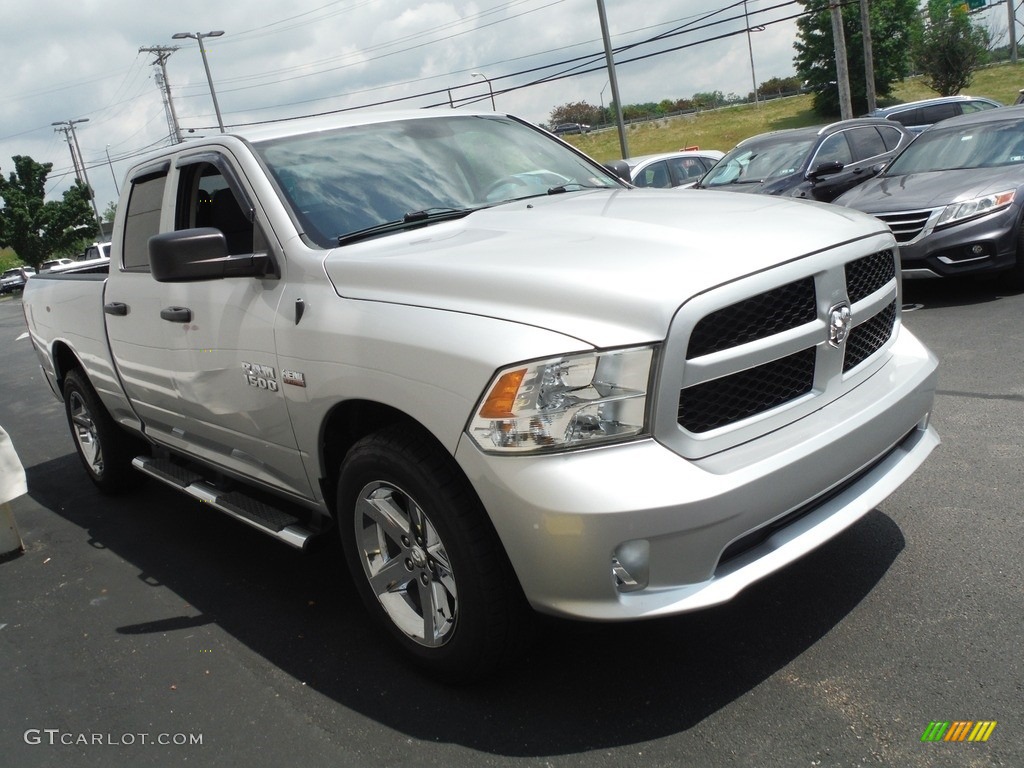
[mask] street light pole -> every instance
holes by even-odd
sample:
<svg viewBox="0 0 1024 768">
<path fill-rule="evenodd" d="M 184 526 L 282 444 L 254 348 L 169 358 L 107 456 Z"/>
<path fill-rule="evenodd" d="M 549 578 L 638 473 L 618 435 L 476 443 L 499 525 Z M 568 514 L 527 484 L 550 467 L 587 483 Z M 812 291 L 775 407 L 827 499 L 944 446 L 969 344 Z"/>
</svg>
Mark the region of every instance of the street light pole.
<svg viewBox="0 0 1024 768">
<path fill-rule="evenodd" d="M 483 73 L 476 72 L 471 73 L 471 77 L 480 77 L 484 79 L 487 83 L 489 91 L 491 104 L 492 104 L 492 111 L 496 111 L 494 95 L 492 84 L 490 79 L 486 77 Z"/>
<path fill-rule="evenodd" d="M 197 40 L 201 54 L 220 131 L 221 133 L 225 133 L 225 128 L 221 114 L 204 46 L 202 42 L 204 38 L 213 37 L 219 37 L 224 34 L 224 30 L 218 30 L 205 33 L 190 33 L 184 32 L 172 34 L 172 39 L 193 39 Z"/>
</svg>

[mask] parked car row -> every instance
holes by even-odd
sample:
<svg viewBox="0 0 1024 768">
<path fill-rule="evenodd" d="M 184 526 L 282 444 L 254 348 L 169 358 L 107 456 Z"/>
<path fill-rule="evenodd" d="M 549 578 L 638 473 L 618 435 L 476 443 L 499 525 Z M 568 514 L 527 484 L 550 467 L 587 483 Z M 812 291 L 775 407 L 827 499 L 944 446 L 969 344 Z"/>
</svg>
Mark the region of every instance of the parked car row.
<svg viewBox="0 0 1024 768">
<path fill-rule="evenodd" d="M 637 157 L 608 164 L 616 173 L 640 187 L 680 187 L 794 197 L 847 206 L 873 215 L 890 226 L 899 244 L 904 277 L 942 277 L 1007 271 L 1015 287 L 1024 285 L 1024 106 L 1005 107 L 991 99 L 958 95 L 876 109 L 870 116 L 820 126 L 776 131 L 747 138 L 724 156 L 719 152 L 679 152 Z"/>
<path fill-rule="evenodd" d="M 40 264 L 39 273 L 52 273 L 84 269 L 103 264 L 109 263 L 111 242 L 95 242 L 87 247 L 77 260 L 65 257 L 58 258 L 45 261 Z M 29 278 L 37 273 L 36 269 L 28 266 L 18 266 L 5 270 L 0 277 L 0 295 L 18 292 L 23 290 Z"/>
</svg>

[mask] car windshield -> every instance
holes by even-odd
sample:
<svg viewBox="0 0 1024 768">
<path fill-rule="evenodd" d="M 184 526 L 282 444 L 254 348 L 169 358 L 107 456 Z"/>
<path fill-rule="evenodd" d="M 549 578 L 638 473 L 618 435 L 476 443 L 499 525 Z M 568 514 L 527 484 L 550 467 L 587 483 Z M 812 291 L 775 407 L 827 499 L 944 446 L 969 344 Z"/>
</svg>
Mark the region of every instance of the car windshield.
<svg viewBox="0 0 1024 768">
<path fill-rule="evenodd" d="M 801 168 L 814 145 L 815 136 L 797 137 L 784 134 L 775 136 L 768 136 L 745 143 L 735 148 L 723 157 L 701 181 L 700 187 L 713 187 L 733 184 L 756 183 L 793 174 Z"/>
<path fill-rule="evenodd" d="M 343 237 L 393 223 L 425 221 L 438 213 L 441 217 L 466 212 L 508 201 L 584 188 L 618 188 L 622 186 L 614 176 L 542 132 L 504 116 L 445 116 L 395 121 L 285 137 L 255 145 L 305 234 L 321 247 L 332 247 Z"/>
<path fill-rule="evenodd" d="M 981 123 L 933 129 L 923 132 L 896 158 L 884 173 L 889 176 L 958 169 L 989 168 L 1024 163 L 1024 120 Z"/>
</svg>

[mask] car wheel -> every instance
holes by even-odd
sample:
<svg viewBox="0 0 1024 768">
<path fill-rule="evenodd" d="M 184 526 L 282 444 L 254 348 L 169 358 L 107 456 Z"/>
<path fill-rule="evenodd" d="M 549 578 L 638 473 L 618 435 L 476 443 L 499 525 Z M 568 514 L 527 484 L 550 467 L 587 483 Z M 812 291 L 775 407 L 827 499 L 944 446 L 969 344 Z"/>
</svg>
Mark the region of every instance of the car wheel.
<svg viewBox="0 0 1024 768">
<path fill-rule="evenodd" d="M 1016 261 L 1010 272 L 1009 283 L 1015 289 L 1024 289 L 1024 221 L 1023 219 L 1018 231 L 1016 255 Z"/>
<path fill-rule="evenodd" d="M 140 452 L 138 442 L 118 427 L 104 407 L 84 374 L 77 370 L 72 370 L 66 375 L 63 390 L 66 414 L 77 452 L 90 478 L 100 491 L 110 494 L 120 493 L 136 487 L 143 481 L 143 476 L 131 468 L 131 460 Z"/>
<path fill-rule="evenodd" d="M 522 595 L 506 555 L 476 495 L 449 455 L 428 437 L 410 429 L 391 428 L 360 440 L 348 453 L 341 469 L 338 495 L 339 529 L 348 564 L 363 602 L 410 659 L 424 671 L 450 683 L 482 677 L 512 659 L 524 645 L 533 617 Z"/>
</svg>

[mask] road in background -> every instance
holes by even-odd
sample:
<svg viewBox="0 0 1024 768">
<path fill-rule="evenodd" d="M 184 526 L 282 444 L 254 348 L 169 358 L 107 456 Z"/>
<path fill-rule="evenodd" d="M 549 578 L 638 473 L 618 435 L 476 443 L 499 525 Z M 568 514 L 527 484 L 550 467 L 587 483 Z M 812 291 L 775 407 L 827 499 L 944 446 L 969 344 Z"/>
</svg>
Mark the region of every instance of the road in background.
<svg viewBox="0 0 1024 768">
<path fill-rule="evenodd" d="M 383 766 L 786 766 L 1024 766 L 1023 558 L 1024 418 L 1024 295 L 1001 292 L 999 282 L 963 283 L 907 283 L 905 322 L 942 360 L 934 419 L 944 443 L 897 494 L 823 548 L 719 607 L 702 613 L 631 625 L 554 624 L 523 663 L 489 682 L 460 690 L 426 680 L 402 665 L 372 629 L 349 584 L 333 536 L 304 555 L 151 482 L 133 496 L 111 499 L 96 494 L 75 456 L 61 405 L 49 392 L 27 338 L 19 298 L 0 302 L 0 417 L 27 468 L 30 493 L 13 504 L 27 552 L 0 565 L 0 764 L 14 766 L 292 765 Z M 923 731 L 936 720 L 994 720 L 999 723 L 986 743 L 921 743 Z"/>
</svg>

